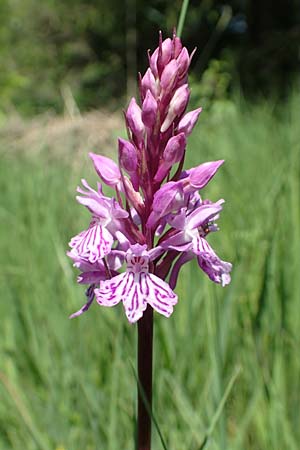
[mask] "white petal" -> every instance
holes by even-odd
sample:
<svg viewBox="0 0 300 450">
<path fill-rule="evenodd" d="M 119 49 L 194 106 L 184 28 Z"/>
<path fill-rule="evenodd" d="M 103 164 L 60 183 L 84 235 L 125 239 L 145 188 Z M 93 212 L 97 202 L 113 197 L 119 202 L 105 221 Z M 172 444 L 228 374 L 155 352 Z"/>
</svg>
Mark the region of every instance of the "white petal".
<svg viewBox="0 0 300 450">
<path fill-rule="evenodd" d="M 173 307 L 177 302 L 178 298 L 167 283 L 155 275 L 153 274 L 147 274 L 147 278 L 145 279 L 145 283 L 148 287 L 147 303 L 148 303 L 159 313 L 167 317 L 171 315 L 173 311 Z"/>
</svg>

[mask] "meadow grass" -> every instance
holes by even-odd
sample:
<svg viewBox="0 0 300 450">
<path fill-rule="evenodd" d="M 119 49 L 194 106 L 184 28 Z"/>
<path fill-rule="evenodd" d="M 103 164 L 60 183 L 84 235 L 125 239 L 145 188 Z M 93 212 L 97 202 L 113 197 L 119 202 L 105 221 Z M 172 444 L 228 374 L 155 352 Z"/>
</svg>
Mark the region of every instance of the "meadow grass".
<svg viewBox="0 0 300 450">
<path fill-rule="evenodd" d="M 226 201 L 219 223 L 221 231 L 208 239 L 220 257 L 234 263 L 231 285 L 225 288 L 213 285 L 193 262 L 183 268 L 177 288 L 179 302 L 170 320 L 155 315 L 154 413 L 168 450 L 299 450 L 300 396 L 300 158 L 299 97 L 295 96 L 279 109 L 265 103 L 250 107 L 243 105 L 215 109 L 209 114 L 204 112 L 194 133 L 189 140 L 187 166 L 222 158 L 227 161 L 203 194 L 213 200 L 225 197 Z M 130 450 L 134 448 L 136 381 L 132 368 L 136 360 L 136 328 L 127 322 L 121 306 L 111 309 L 100 308 L 96 304 L 81 318 L 69 321 L 67 317 L 84 303 L 84 289 L 76 285 L 75 271 L 65 255 L 68 239 L 86 226 L 88 216 L 74 199 L 76 186 L 82 177 L 96 181 L 86 154 L 74 161 L 66 139 L 66 152 L 62 157 L 51 154 L 51 142 L 38 153 L 11 153 L 0 147 L 1 219 L 0 251 L 1 327 L 0 354 L 0 450 Z M 153 450 L 164 448 L 154 427 Z"/>
</svg>

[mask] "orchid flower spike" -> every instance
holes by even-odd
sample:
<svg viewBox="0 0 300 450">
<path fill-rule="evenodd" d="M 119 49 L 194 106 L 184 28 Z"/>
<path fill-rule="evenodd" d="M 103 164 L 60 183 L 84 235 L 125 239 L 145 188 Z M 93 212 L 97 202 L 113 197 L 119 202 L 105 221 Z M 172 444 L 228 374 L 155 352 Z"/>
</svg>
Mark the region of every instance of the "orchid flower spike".
<svg viewBox="0 0 300 450">
<path fill-rule="evenodd" d="M 95 191 L 83 180 L 83 188 L 78 188 L 77 201 L 87 208 L 90 214 L 90 220 L 86 228 L 70 240 L 70 250 L 67 254 L 80 272 L 78 283 L 87 285 L 85 304 L 69 317 L 76 317 L 89 310 L 95 298 L 98 305 L 112 307 L 122 302 L 129 323 L 136 323 L 149 307 L 166 317 L 171 315 L 178 299 L 174 291 L 181 266 L 194 258 L 202 270 L 212 281 L 223 286 L 230 283 L 231 264 L 220 259 L 208 243 L 209 234 L 219 230 L 216 223 L 224 203 L 223 199 L 217 201 L 203 200 L 201 191 L 211 181 L 224 161 L 220 160 L 203 163 L 196 167 L 182 171 L 189 137 L 195 127 L 202 108 L 186 112 L 190 95 L 187 73 L 192 56 L 174 33 L 172 38 L 162 39 L 160 34 L 159 45 L 149 57 L 149 66 L 144 75 L 140 77 L 140 101 L 132 98 L 125 112 L 128 140 L 118 138 L 118 164 L 108 157 L 93 153 L 89 154 L 100 180 Z M 102 193 L 101 182 L 115 190 L 115 196 L 107 197 Z"/>
</svg>

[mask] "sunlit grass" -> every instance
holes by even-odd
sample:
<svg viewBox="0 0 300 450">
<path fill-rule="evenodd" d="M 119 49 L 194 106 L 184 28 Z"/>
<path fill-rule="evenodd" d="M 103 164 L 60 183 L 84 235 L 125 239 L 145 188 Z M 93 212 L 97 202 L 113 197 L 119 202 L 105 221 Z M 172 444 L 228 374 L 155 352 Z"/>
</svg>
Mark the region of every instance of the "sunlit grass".
<svg viewBox="0 0 300 450">
<path fill-rule="evenodd" d="M 299 98 L 295 98 L 278 111 L 267 105 L 232 107 L 221 112 L 203 113 L 189 142 L 187 166 L 204 161 L 224 158 L 226 162 L 204 194 L 213 200 L 225 197 L 226 201 L 219 223 L 222 232 L 210 237 L 210 241 L 220 257 L 234 263 L 232 284 L 225 289 L 212 285 L 193 263 L 183 268 L 177 290 L 180 299 L 170 320 L 155 316 L 155 337 L 154 413 L 169 450 L 199 450 L 205 448 L 216 450 L 297 450 L 299 446 L 300 360 L 299 354 L 300 304 L 300 239 Z M 75 284 L 75 272 L 65 255 L 68 238 L 86 226 L 87 217 L 74 200 L 75 188 L 82 176 L 95 181 L 91 165 L 87 165 L 86 155 L 82 155 L 82 168 L 72 162 L 72 151 L 61 160 L 42 152 L 37 156 L 10 155 L 2 148 L 0 167 L 1 199 L 0 207 L 1 315 L 0 368 L 0 449 L 103 450 L 132 449 L 134 441 L 136 385 L 132 367 L 135 362 L 135 327 L 128 324 L 120 306 L 107 310 L 94 305 L 89 312 L 80 318 L 69 321 L 67 316 L 83 303 L 83 289 Z M 158 435 L 154 430 L 154 449 L 162 448 Z"/>
</svg>

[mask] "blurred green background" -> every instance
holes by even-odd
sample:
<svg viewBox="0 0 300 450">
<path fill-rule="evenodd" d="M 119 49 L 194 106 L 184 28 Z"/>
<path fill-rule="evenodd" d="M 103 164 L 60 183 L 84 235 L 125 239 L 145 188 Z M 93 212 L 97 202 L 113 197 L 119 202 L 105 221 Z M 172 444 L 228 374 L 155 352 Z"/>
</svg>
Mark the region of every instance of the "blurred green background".
<svg viewBox="0 0 300 450">
<path fill-rule="evenodd" d="M 146 51 L 156 47 L 158 30 L 162 30 L 165 36 L 170 35 L 173 28 L 177 23 L 182 0 L 109 0 L 42 0 L 0 0 L 0 46 L 1 50 L 0 73 L 0 112 L 11 112 L 16 110 L 24 115 L 30 115 L 47 111 L 63 112 L 70 94 L 80 110 L 97 108 L 105 104 L 112 106 L 123 105 L 124 96 L 134 90 L 137 70 L 143 72 L 147 65 Z M 204 83 L 200 96 L 218 97 L 226 95 L 239 86 L 248 97 L 275 94 L 282 97 L 288 95 L 290 84 L 299 79 L 300 8 L 298 0 L 235 0 L 230 2 L 213 0 L 190 0 L 183 33 L 184 42 L 190 51 L 195 47 L 199 49 L 192 63 L 192 79 L 195 84 Z"/>
<path fill-rule="evenodd" d="M 75 189 L 82 177 L 97 182 L 86 153 L 92 151 L 116 157 L 116 137 L 124 133 L 121 111 L 130 95 L 135 94 L 136 72 L 147 66 L 146 50 L 156 48 L 159 28 L 167 37 L 178 20 L 181 1 L 57 0 L 2 0 L 0 4 L 0 200 L 0 293 L 1 338 L 0 345 L 0 450 L 131 450 L 134 446 L 136 387 L 132 367 L 135 363 L 136 327 L 128 324 L 121 306 L 109 310 L 95 305 L 81 318 L 69 321 L 67 317 L 84 303 L 84 290 L 76 284 L 76 274 L 65 254 L 69 238 L 86 226 L 88 215 L 75 201 Z M 222 231 L 209 238 L 220 257 L 234 263 L 231 285 L 223 289 L 214 285 L 192 263 L 183 268 L 177 288 L 179 302 L 171 319 L 155 316 L 154 413 L 169 450 L 299 450 L 300 396 L 300 129 L 299 56 L 300 20 L 297 2 L 278 0 L 220 2 L 205 0 L 190 2 L 182 38 L 189 50 L 198 47 L 191 70 L 191 107 L 201 105 L 205 107 L 188 145 L 187 166 L 222 158 L 227 161 L 203 194 L 213 200 L 225 197 L 226 203 L 219 224 Z M 154 428 L 153 450 L 163 448 Z"/>
</svg>

